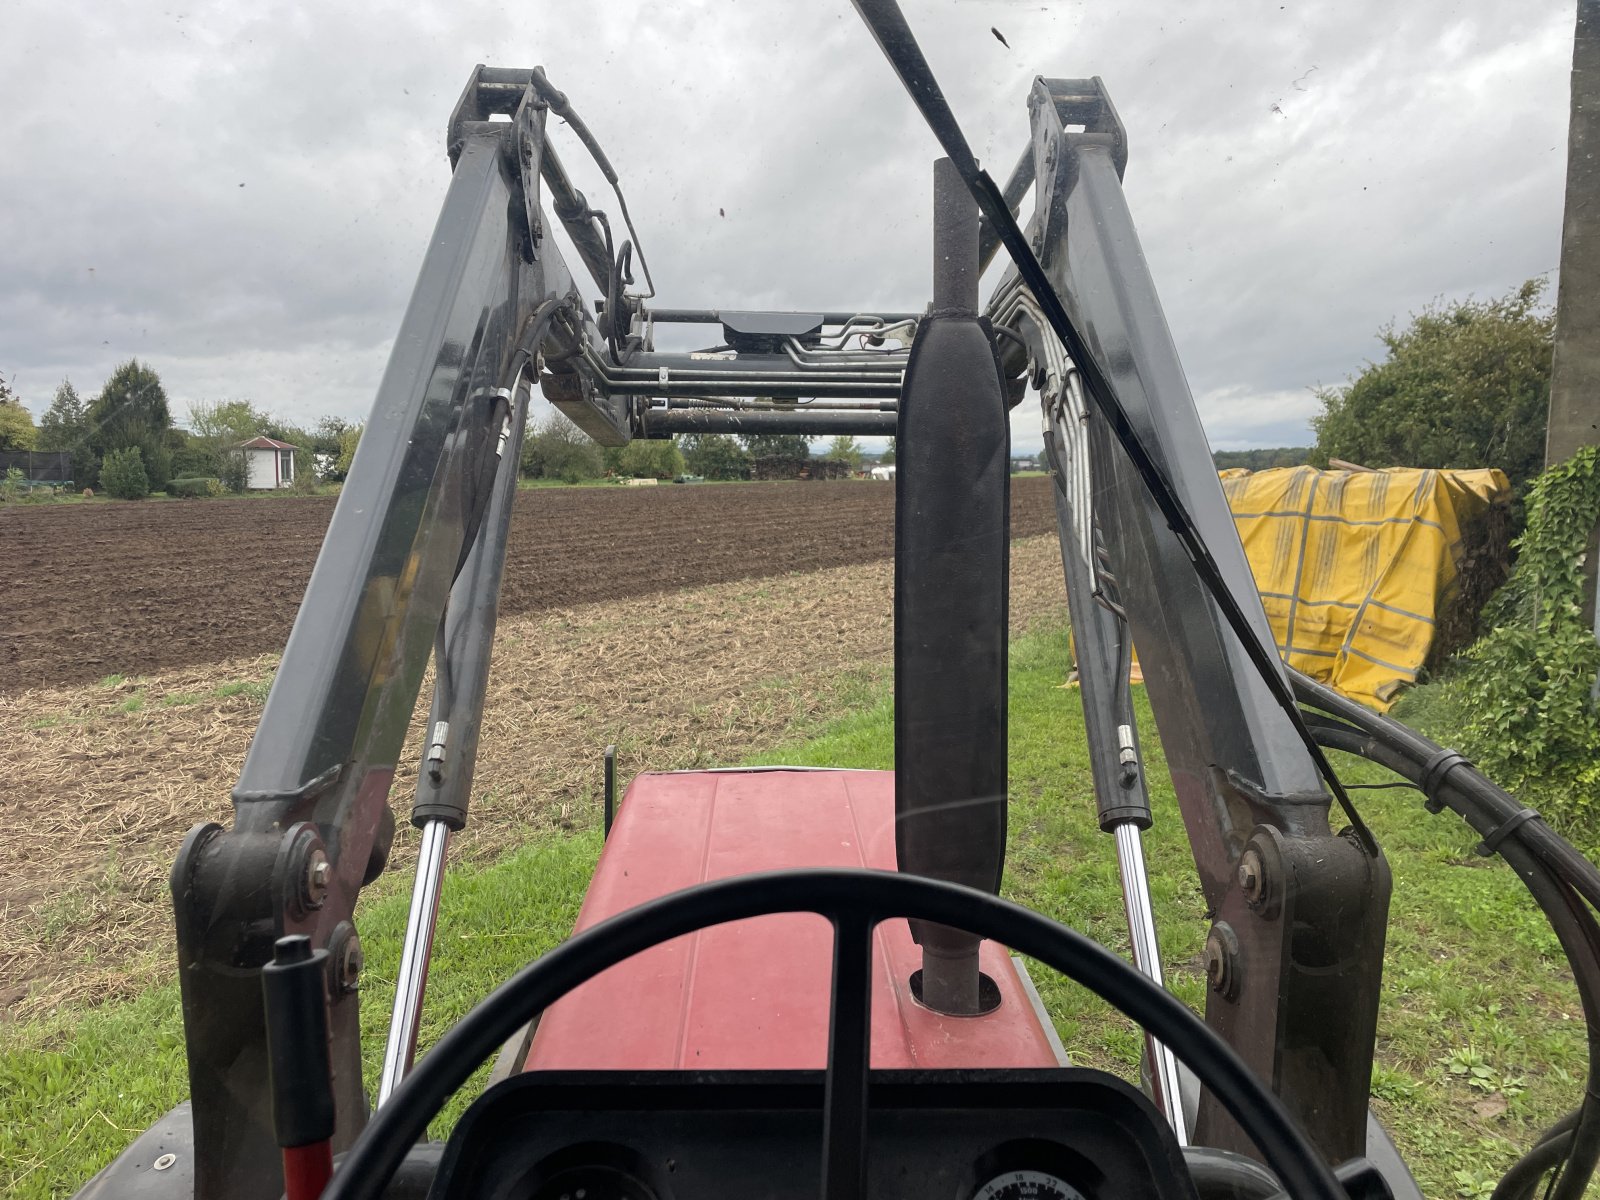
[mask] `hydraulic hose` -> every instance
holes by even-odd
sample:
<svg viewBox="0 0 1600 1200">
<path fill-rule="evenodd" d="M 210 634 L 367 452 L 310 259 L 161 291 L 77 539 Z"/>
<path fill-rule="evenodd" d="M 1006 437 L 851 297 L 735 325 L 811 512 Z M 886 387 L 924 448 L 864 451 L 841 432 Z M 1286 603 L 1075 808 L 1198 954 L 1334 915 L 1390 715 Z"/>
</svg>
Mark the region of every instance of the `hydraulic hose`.
<svg viewBox="0 0 1600 1200">
<path fill-rule="evenodd" d="M 1589 1057 L 1583 1102 L 1573 1115 L 1570 1133 L 1556 1129 L 1512 1168 L 1495 1192 L 1494 1200 L 1510 1200 L 1527 1194 L 1522 1188 L 1531 1171 L 1534 1182 L 1558 1162 L 1561 1168 L 1550 1195 L 1552 1200 L 1579 1200 L 1600 1158 L 1600 930 L 1578 882 L 1592 873 L 1592 866 L 1538 819 L 1532 817 L 1517 824 L 1491 846 L 1519 876 L 1559 940 L 1572 969 L 1585 1019 Z M 1367 758 L 1423 787 L 1441 748 L 1393 721 L 1312 684 L 1318 691 L 1315 702 L 1351 715 L 1350 723 L 1312 714 L 1308 724 L 1322 745 Z M 1510 796 L 1472 770 L 1458 769 L 1429 795 L 1430 804 L 1448 805 L 1488 840 L 1523 811 Z M 1563 870 L 1570 857 L 1591 868 L 1569 875 Z M 1311 681 L 1296 677 L 1296 688 L 1306 694 Z M 1549 836 L 1534 844 L 1534 835 L 1542 829 Z M 1549 854 L 1551 842 L 1567 854 Z M 1560 1155 L 1548 1147 L 1557 1142 L 1564 1148 Z"/>
</svg>

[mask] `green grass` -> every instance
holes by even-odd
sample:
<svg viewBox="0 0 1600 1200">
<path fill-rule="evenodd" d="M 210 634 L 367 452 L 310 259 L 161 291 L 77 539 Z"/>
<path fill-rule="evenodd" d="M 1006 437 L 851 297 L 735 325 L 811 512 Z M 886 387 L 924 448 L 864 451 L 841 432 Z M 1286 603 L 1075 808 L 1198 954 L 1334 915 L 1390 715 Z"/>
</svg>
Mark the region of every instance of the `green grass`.
<svg viewBox="0 0 1600 1200">
<path fill-rule="evenodd" d="M 299 491 L 291 488 L 273 489 L 249 489 L 242 492 L 228 492 L 221 496 L 174 497 L 161 490 L 153 491 L 146 496 L 134 501 L 123 500 L 98 490 L 93 497 L 82 497 L 81 488 L 68 494 L 20 500 L 19 504 L 54 504 L 109 505 L 156 502 L 166 503 L 171 502 L 222 500 L 289 498 L 302 499 L 337 496 L 341 486 L 336 483 L 319 483 L 314 491 Z"/>
<path fill-rule="evenodd" d="M 218 686 L 211 694 L 217 698 L 225 698 L 240 696 L 257 703 L 264 703 L 271 686 L 271 678 L 263 681 L 249 681 L 235 680 Z"/>
<path fill-rule="evenodd" d="M 530 490 L 552 488 L 593 487 L 607 487 L 616 486 L 616 481 L 608 478 L 588 479 L 570 482 L 558 479 L 518 477 L 518 490 Z"/>
<path fill-rule="evenodd" d="M 178 988 L 175 981 L 127 1001 L 9 1027 L 0 1038 L 0 1193 L 15 1199 L 68 1195 L 144 1128 L 188 1095 Z M 428 1044 L 517 968 L 559 943 L 569 934 L 601 844 L 597 832 L 532 843 L 489 867 L 456 869 L 447 874 L 441 902 L 444 917 L 435 943 L 421 1038 Z M 368 963 L 363 980 L 362 1024 L 366 1080 L 375 1089 L 409 899 L 408 880 L 390 875 L 358 916 Z M 441 1131 L 453 1122 L 482 1083 L 464 1090 L 442 1119 Z"/>
<path fill-rule="evenodd" d="M 1428 815 L 1413 791 L 1356 792 L 1364 816 L 1383 843 L 1395 876 L 1373 1101 L 1430 1197 L 1473 1196 L 1581 1094 L 1585 1058 L 1582 1016 L 1556 941 L 1510 871 L 1471 852 L 1477 838 L 1450 815 Z M 21 1198 L 66 1194 L 186 1092 L 176 987 L 170 984 L 133 1000 L 10 1027 L 0 1037 L 0 1187 Z M 1078 691 L 1063 689 L 1064 635 L 1047 633 L 1018 641 L 1011 658 L 1011 838 L 1005 893 L 1126 953 L 1122 904 L 1111 839 L 1097 828 Z M 447 876 L 421 1039 L 425 1045 L 520 965 L 558 943 L 570 929 L 600 846 L 598 834 L 546 834 L 491 866 L 455 869 Z M 1207 926 L 1183 827 L 1152 736 L 1145 740 L 1157 822 L 1146 838 L 1153 898 L 1170 985 L 1191 1006 L 1205 1001 L 1198 963 Z M 749 761 L 880 768 L 892 765 L 892 712 L 884 680 L 865 678 L 848 692 L 854 709 L 803 741 L 753 756 Z M 1085 991 L 1040 970 L 1035 980 L 1074 1061 L 1131 1076 L 1140 1052 L 1139 1032 Z M 368 960 L 362 1021 L 368 1083 L 374 1083 L 406 908 L 408 880 L 391 874 L 370 890 L 359 917 Z M 1383 771 L 1346 758 L 1337 765 L 1350 782 L 1383 780 Z M 434 1128 L 441 1134 L 471 1097 L 469 1087 Z M 1135 692 L 1142 725 L 1154 729 L 1142 687 Z"/>
</svg>

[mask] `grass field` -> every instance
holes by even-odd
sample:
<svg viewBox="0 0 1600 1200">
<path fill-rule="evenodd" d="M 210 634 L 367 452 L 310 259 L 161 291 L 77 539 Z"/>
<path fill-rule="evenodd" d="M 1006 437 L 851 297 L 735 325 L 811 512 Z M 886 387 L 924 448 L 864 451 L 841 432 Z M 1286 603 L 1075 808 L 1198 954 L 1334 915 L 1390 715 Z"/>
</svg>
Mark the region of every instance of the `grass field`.
<svg viewBox="0 0 1600 1200">
<path fill-rule="evenodd" d="M 1373 1101 L 1431 1197 L 1478 1197 L 1542 1128 L 1575 1103 L 1582 1090 L 1585 1036 L 1576 996 L 1553 937 L 1509 870 L 1472 854 L 1475 837 L 1449 815 L 1430 816 L 1411 791 L 1359 792 L 1363 813 L 1384 845 L 1396 876 Z M 0 1187 L 16 1198 L 65 1195 L 186 1092 L 176 986 L 168 984 L 125 1002 L 61 1010 L 0 1032 Z M 1124 952 L 1126 941 L 1112 842 L 1096 827 L 1078 695 L 1061 687 L 1066 650 L 1061 632 L 1024 636 L 1012 649 L 1011 839 L 1005 893 Z M 504 858 L 455 870 L 447 877 L 423 1031 L 427 1044 L 511 971 L 561 940 L 570 929 L 601 842 L 594 827 L 543 832 Z M 1206 925 L 1181 822 L 1152 738 L 1146 738 L 1157 817 L 1146 846 L 1164 959 L 1176 994 L 1197 1007 L 1203 999 L 1199 961 Z M 809 740 L 759 753 L 750 761 L 887 768 L 892 757 L 892 712 L 882 685 L 861 691 L 854 708 Z M 1141 1043 L 1137 1030 L 1088 994 L 1040 971 L 1041 992 L 1074 1062 L 1130 1075 Z M 374 1081 L 406 906 L 405 878 L 391 873 L 369 892 L 360 917 L 369 964 L 364 1019 L 369 1082 Z M 1338 765 L 1352 781 L 1381 779 L 1376 770 L 1346 759 Z M 435 1129 L 441 1134 L 468 1099 L 463 1096 Z M 1137 688 L 1144 727 L 1154 726 Z"/>
</svg>

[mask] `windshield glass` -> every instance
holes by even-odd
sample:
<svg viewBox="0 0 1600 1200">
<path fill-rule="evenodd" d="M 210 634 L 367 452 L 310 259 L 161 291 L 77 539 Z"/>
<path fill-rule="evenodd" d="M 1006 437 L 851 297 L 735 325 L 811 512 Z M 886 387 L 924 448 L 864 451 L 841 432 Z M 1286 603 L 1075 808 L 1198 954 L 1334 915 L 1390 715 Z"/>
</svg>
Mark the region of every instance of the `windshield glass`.
<svg viewBox="0 0 1600 1200">
<path fill-rule="evenodd" d="M 260 972 L 284 934 L 326 951 L 338 1151 L 423 1054 L 500 981 L 602 919 L 683 887 L 763 869 L 890 869 L 992 892 L 1099 941 L 1189 1006 L 1277 1094 L 1330 1162 L 1398 1152 L 1423 1195 L 1483 1195 L 1549 1131 L 1533 1180 L 1592 1168 L 1600 1115 L 1583 1111 L 1596 875 L 1591 797 L 1600 769 L 1591 537 L 1596 507 L 1590 288 L 1569 70 L 1588 44 L 1570 4 L 1391 11 L 958 2 L 785 11 L 729 4 L 264 12 L 225 4 L 156 13 L 26 5 L 12 16 L 0 168 L 0 579 L 11 602 L 0 640 L 0 720 L 15 836 L 0 851 L 0 1040 L 15 1098 L 0 1099 L 0 1179 L 19 1195 L 69 1194 L 182 1101 L 251 1130 L 275 1172 L 268 1105 L 226 1106 L 268 1087 Z M 1251 1140 L 1160 1042 L 1078 983 L 927 919 L 880 929 L 871 1058 L 878 1068 L 1090 1066 L 1138 1084 L 1178 1143 L 1246 1153 Z M 819 917 L 778 916 L 669 969 L 646 957 L 616 1003 L 675 988 L 627 1038 L 596 1032 L 602 992 L 580 993 L 502 1056 L 501 1075 L 525 1069 L 815 1069 L 827 1050 L 830 929 Z M 444 1137 L 490 1075 L 488 1064 L 433 1128 Z"/>
</svg>

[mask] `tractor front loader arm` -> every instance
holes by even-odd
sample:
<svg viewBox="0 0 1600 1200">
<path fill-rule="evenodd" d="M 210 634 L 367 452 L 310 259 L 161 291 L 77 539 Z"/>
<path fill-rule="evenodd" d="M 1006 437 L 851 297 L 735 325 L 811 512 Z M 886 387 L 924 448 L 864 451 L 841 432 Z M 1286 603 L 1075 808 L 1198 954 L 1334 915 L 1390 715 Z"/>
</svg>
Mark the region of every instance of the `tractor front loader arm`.
<svg viewBox="0 0 1600 1200">
<path fill-rule="evenodd" d="M 1388 865 L 1364 830 L 1333 832 L 1329 800 L 1308 747 L 1250 660 L 1096 404 L 1068 404 L 1083 388 L 1013 268 L 1000 283 L 988 311 L 1022 335 L 1046 404 L 1046 441 L 1056 458 L 1061 539 L 1102 823 L 1109 827 L 1146 803 L 1131 712 L 1114 701 L 1127 658 L 1113 649 L 1132 635 L 1211 919 L 1207 1020 L 1286 1101 L 1334 1164 L 1367 1152 L 1367 1107 L 1390 884 Z M 1099 80 L 1039 80 L 1030 98 L 1033 145 L 1006 190 L 1006 202 L 1020 201 L 1030 174 L 1036 186 L 1031 244 L 1073 322 L 1104 369 L 1131 423 L 1198 527 L 1261 644 L 1274 644 L 1120 185 L 1127 156 L 1124 130 Z M 1237 1126 L 1206 1096 L 1201 1101 L 1193 1136 L 1203 1144 L 1250 1152 Z"/>
<path fill-rule="evenodd" d="M 335 1151 L 349 1145 L 367 1121 L 358 1021 L 361 951 L 352 916 L 359 891 L 384 868 L 396 826 L 387 801 L 431 649 L 459 645 L 482 657 L 464 693 L 451 697 L 454 737 L 430 723 L 430 752 L 456 772 L 449 795 L 464 819 L 490 640 L 460 626 L 493 618 L 493 601 L 472 591 L 497 590 L 526 404 L 545 351 L 555 358 L 595 332 L 540 211 L 540 174 L 554 175 L 580 250 L 603 267 L 592 218 L 543 145 L 547 106 L 530 73 L 479 68 L 450 122 L 452 177 L 435 232 L 235 791 L 232 827 L 204 823 L 189 834 L 172 871 L 193 1121 L 194 1196 L 274 1198 L 284 1186 L 273 1126 L 260 972 L 281 936 L 305 933 L 327 956 Z"/>
</svg>

